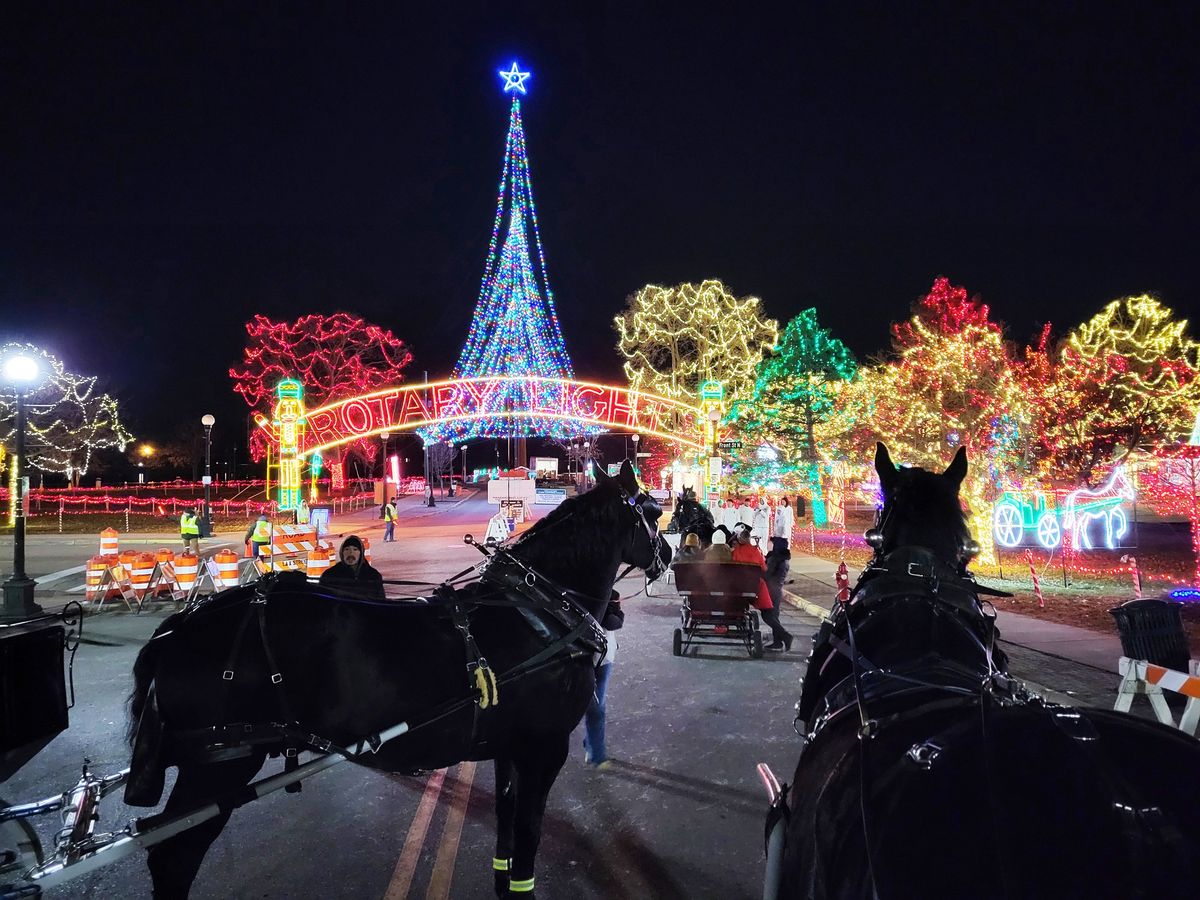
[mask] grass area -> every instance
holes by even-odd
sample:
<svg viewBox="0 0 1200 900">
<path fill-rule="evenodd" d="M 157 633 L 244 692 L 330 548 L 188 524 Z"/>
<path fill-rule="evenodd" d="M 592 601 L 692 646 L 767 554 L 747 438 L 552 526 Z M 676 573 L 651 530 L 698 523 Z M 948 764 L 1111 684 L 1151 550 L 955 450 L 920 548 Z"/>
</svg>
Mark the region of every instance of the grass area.
<svg viewBox="0 0 1200 900">
<path fill-rule="evenodd" d="M 1143 575 L 1143 596 L 1154 597 L 1171 588 L 1189 583 L 1195 567 L 1190 545 L 1184 541 L 1175 541 L 1168 544 L 1121 551 L 1091 551 L 1077 554 L 1078 565 L 1091 569 L 1116 570 L 1101 574 L 1068 571 L 1065 585 L 1060 556 L 1039 549 L 1032 553 L 1046 606 L 1040 606 L 1034 590 L 1024 549 L 1000 550 L 998 565 L 973 564 L 970 569 L 982 583 L 1013 593 L 1014 598 L 991 598 L 996 607 L 1045 620 L 1073 625 L 1104 633 L 1115 634 L 1117 630 L 1109 609 L 1134 598 L 1132 576 L 1119 560 L 1124 551 L 1135 555 Z M 872 525 L 873 519 L 853 517 L 847 522 L 845 558 L 849 565 L 863 567 L 872 555 L 861 536 Z M 1180 611 L 1194 656 L 1200 654 L 1200 603 L 1184 603 Z M 821 558 L 836 561 L 841 554 L 840 538 L 818 532 L 815 553 Z M 798 530 L 797 545 L 807 552 L 811 546 L 805 530 Z"/>
<path fill-rule="evenodd" d="M 130 512 L 127 519 L 125 512 L 118 513 L 79 515 L 63 515 L 60 533 L 58 516 L 54 515 L 35 516 L 27 519 L 26 530 L 28 534 L 96 534 L 110 527 L 122 533 L 178 532 L 179 516 L 162 516 L 146 513 Z M 244 531 L 253 519 L 240 515 L 224 516 L 214 512 L 214 528 L 218 533 Z M 291 524 L 291 516 L 276 519 L 278 524 Z M 0 530 L 0 534 L 11 534 L 13 529 L 6 524 Z"/>
</svg>

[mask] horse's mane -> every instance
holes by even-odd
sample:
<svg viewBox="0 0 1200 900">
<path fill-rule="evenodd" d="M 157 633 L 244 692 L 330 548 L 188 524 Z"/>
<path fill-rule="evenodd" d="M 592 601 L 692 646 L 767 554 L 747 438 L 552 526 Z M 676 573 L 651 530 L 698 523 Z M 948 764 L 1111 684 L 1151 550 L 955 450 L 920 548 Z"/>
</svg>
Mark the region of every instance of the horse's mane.
<svg viewBox="0 0 1200 900">
<path fill-rule="evenodd" d="M 884 488 L 885 501 L 881 524 L 884 540 L 883 550 L 885 554 L 901 546 L 917 546 L 927 548 L 949 563 L 954 564 L 969 536 L 966 518 L 958 494 L 958 486 L 943 475 L 914 467 L 898 469 L 894 483 Z"/>
<path fill-rule="evenodd" d="M 596 553 L 596 543 L 608 541 L 620 531 L 620 505 L 613 502 L 613 489 L 607 485 L 599 485 L 589 491 L 566 500 L 545 517 L 536 522 L 513 546 L 514 554 L 536 569 L 561 579 L 570 572 L 572 584 L 594 586 L 603 579 L 612 560 Z"/>
</svg>

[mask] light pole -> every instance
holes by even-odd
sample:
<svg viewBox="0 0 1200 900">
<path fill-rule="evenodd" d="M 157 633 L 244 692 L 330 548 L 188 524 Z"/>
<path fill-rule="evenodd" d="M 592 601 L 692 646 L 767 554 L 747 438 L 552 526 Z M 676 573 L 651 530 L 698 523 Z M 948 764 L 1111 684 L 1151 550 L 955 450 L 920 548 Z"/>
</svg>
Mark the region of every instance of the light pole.
<svg viewBox="0 0 1200 900">
<path fill-rule="evenodd" d="M 205 474 L 203 479 L 205 496 L 204 507 L 204 517 L 207 535 L 212 535 L 212 527 L 210 497 L 211 477 L 211 431 L 216 419 L 212 414 L 206 414 L 200 419 L 205 429 Z"/>
<path fill-rule="evenodd" d="M 583 478 L 585 489 L 589 486 L 591 473 L 590 458 L 590 442 L 585 440 L 583 443 L 583 449 L 584 465 Z"/>
<path fill-rule="evenodd" d="M 467 482 L 467 468 L 465 455 L 467 448 L 467 444 L 460 445 L 461 456 L 462 482 L 464 486 Z"/>
<path fill-rule="evenodd" d="M 632 464 L 636 475 L 639 471 L 638 460 L 638 447 L 640 440 L 640 434 L 634 433 L 631 437 L 633 444 L 633 459 Z"/>
<path fill-rule="evenodd" d="M 424 465 L 426 486 L 425 489 L 427 498 L 426 503 L 426 507 L 435 507 L 436 503 L 430 477 L 431 458 L 430 445 L 425 444 L 423 448 L 424 452 Z"/>
<path fill-rule="evenodd" d="M 380 435 L 382 444 L 381 451 L 381 478 L 383 493 L 383 502 L 386 503 L 388 499 L 387 476 L 387 448 L 388 442 L 391 436 L 390 432 L 382 432 Z M 397 495 L 399 494 L 399 486 L 396 487 Z"/>
<path fill-rule="evenodd" d="M 35 582 L 25 574 L 25 547 L 26 519 L 25 480 L 20 473 L 25 466 L 25 397 L 27 392 L 36 385 L 41 375 L 41 368 L 34 357 L 17 353 L 3 362 L 3 379 L 15 387 L 16 401 L 14 456 L 12 464 L 15 468 L 16 482 L 16 511 L 14 536 L 13 569 L 11 576 L 3 585 L 5 617 L 23 618 L 44 612 L 34 599 Z"/>
</svg>

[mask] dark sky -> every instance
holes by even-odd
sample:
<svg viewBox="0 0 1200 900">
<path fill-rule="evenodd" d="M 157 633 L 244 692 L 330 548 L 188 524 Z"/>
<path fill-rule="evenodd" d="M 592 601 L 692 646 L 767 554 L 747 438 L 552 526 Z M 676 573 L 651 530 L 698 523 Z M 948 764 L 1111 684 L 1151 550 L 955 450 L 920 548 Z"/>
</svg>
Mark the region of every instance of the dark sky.
<svg viewBox="0 0 1200 900">
<path fill-rule="evenodd" d="M 439 18 L 407 11 L 407 4 L 265 12 L 267 4 L 13 5 L 3 16 L 0 114 L 0 335 L 40 342 L 121 397 L 138 436 L 161 437 L 177 422 L 213 410 L 223 422 L 245 414 L 224 373 L 239 357 L 247 317 L 347 309 L 390 327 L 413 346 L 415 372 L 449 373 L 467 332 L 489 235 L 509 106 L 495 71 L 515 58 L 533 72 L 523 110 L 541 231 L 569 349 L 581 374 L 611 378 L 619 372 L 610 319 L 642 285 L 721 277 L 739 294 L 755 294 L 782 321 L 809 305 L 861 356 L 883 349 L 888 328 L 940 273 L 978 293 L 1022 340 L 1047 318 L 1065 329 L 1121 294 L 1154 290 L 1183 316 L 1196 313 L 1198 123 L 1197 4 L 1003 3 L 982 14 L 967 4 L 789 4 L 786 12 L 726 3 L 720 16 L 700 17 L 689 5 L 546 3 L 446 3 L 458 12 Z"/>
</svg>

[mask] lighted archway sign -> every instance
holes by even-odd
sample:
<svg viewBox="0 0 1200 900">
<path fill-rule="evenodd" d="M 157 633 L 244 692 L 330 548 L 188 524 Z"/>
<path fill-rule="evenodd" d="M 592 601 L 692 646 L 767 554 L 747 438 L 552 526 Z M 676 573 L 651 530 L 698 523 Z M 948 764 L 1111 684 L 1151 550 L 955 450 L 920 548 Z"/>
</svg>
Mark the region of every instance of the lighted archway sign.
<svg viewBox="0 0 1200 900">
<path fill-rule="evenodd" d="M 501 416 L 517 419 L 555 419 L 658 436 L 698 451 L 705 449 L 701 439 L 704 422 L 700 409 L 679 401 L 618 386 L 554 378 L 495 376 L 416 383 L 383 389 L 305 412 L 308 440 L 299 455 L 304 456 L 386 431 L 413 430 L 442 423 L 472 421 Z M 506 389 L 517 384 L 532 401 L 527 409 L 507 409 L 492 400 L 510 395 Z"/>
</svg>

